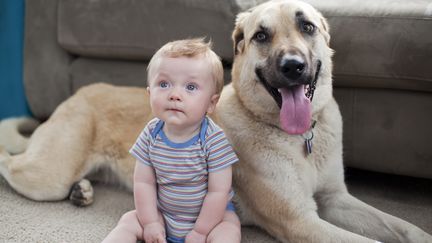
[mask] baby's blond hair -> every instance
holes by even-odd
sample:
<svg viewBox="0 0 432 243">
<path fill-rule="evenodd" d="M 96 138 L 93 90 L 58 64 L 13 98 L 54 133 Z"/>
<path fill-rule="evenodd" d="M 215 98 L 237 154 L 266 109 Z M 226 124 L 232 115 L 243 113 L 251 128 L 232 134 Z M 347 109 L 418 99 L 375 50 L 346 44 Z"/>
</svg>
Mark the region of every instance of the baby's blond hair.
<svg viewBox="0 0 432 243">
<path fill-rule="evenodd" d="M 204 38 L 196 38 L 192 39 L 188 39 L 173 41 L 168 43 L 163 46 L 154 54 L 149 63 L 147 69 L 147 77 L 148 83 L 154 78 L 155 72 L 158 68 L 160 64 L 162 57 L 168 57 L 172 58 L 183 57 L 187 57 L 191 58 L 201 56 L 201 55 L 208 61 L 211 66 L 212 77 L 215 84 L 216 90 L 216 94 L 220 94 L 223 88 L 224 83 L 223 72 L 223 68 L 222 63 L 218 55 L 211 49 L 212 45 L 211 41 L 205 42 Z"/>
</svg>

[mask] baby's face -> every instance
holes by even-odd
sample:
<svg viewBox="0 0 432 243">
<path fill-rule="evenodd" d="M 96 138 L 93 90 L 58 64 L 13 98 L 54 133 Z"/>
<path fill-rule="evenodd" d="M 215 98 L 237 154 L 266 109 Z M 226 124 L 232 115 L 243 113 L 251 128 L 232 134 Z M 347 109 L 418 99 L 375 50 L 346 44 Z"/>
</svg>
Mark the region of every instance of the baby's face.
<svg viewBox="0 0 432 243">
<path fill-rule="evenodd" d="M 180 57 L 176 58 L 162 57 L 160 64 L 154 75 L 149 83 L 148 91 L 150 92 L 150 101 L 153 113 L 157 117 L 165 122 L 165 124 L 183 127 L 194 126 L 201 122 L 206 113 L 211 113 L 214 109 L 219 96 L 215 94 L 216 87 L 211 74 L 211 68 L 207 61 L 201 57 L 187 58 L 189 57 Z"/>
</svg>

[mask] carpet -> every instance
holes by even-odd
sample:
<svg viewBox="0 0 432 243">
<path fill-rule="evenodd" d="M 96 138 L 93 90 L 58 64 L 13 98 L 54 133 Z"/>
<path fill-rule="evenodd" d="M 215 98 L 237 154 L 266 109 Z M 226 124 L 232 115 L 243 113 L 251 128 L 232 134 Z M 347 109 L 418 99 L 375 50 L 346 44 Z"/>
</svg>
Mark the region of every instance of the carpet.
<svg viewBox="0 0 432 243">
<path fill-rule="evenodd" d="M 121 215 L 134 207 L 132 194 L 116 186 L 101 184 L 94 184 L 95 201 L 91 206 L 80 208 L 74 206 L 67 201 L 55 202 L 37 202 L 26 199 L 12 190 L 4 179 L 0 176 L 0 241 L 9 243 L 20 242 L 100 242 L 115 225 Z M 415 224 L 432 235 L 432 180 L 418 179 L 414 178 L 388 175 L 355 170 L 348 170 L 346 174 L 349 189 L 352 193 L 363 201 L 391 214 L 395 215 Z M 257 227 L 242 227 L 242 243 L 257 243 L 276 242 L 276 240 Z"/>
</svg>

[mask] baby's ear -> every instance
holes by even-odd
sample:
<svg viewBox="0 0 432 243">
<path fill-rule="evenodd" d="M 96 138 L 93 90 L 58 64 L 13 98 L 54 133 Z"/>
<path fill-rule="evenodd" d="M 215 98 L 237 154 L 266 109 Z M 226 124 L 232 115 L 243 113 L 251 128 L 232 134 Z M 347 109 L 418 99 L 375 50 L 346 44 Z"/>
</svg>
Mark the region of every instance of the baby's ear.
<svg viewBox="0 0 432 243">
<path fill-rule="evenodd" d="M 150 93 L 150 88 L 148 86 L 146 89 L 148 93 L 149 95 Z"/>
<path fill-rule="evenodd" d="M 207 110 L 207 114 L 209 114 L 213 113 L 216 107 L 216 105 L 220 97 L 220 95 L 218 94 L 216 94 L 212 96 L 210 102 L 209 106 Z"/>
</svg>

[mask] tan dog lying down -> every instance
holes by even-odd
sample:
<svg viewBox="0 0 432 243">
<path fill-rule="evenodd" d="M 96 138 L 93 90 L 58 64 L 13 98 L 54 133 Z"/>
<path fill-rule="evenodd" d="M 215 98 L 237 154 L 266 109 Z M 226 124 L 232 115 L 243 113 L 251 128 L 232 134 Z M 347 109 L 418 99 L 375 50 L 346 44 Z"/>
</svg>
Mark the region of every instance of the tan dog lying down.
<svg viewBox="0 0 432 243">
<path fill-rule="evenodd" d="M 309 5 L 298 1 L 270 1 L 238 15 L 233 37 L 235 48 L 235 58 L 232 74 L 232 84 L 225 87 L 216 114 L 217 121 L 225 130 L 241 160 L 235 167 L 234 180 L 237 196 L 235 201 L 244 224 L 254 224 L 258 225 L 283 242 L 373 242 L 377 240 L 385 242 L 432 242 L 432 236 L 413 225 L 382 212 L 356 199 L 348 193 L 344 181 L 342 157 L 342 121 L 338 107 L 332 95 L 332 51 L 329 47 L 328 25 L 322 15 Z M 85 178 L 93 172 L 100 170 L 113 172 L 120 183 L 132 189 L 132 174 L 135 161 L 127 152 L 151 116 L 145 89 L 116 87 L 96 83 L 82 89 L 58 107 L 50 119 L 35 130 L 25 152 L 11 157 L 4 150 L 0 158 L 0 172 L 15 190 L 27 197 L 36 200 L 62 200 L 68 197 L 76 204 L 87 205 L 93 201 L 92 186 Z"/>
</svg>

